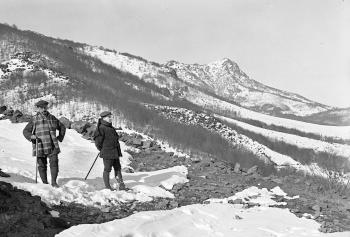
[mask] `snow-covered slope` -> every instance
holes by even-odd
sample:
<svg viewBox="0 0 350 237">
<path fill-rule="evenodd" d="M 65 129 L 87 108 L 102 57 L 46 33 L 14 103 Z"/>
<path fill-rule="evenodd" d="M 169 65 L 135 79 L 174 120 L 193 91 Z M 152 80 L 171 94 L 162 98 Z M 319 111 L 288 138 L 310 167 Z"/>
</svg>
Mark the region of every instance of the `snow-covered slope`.
<svg viewBox="0 0 350 237">
<path fill-rule="evenodd" d="M 103 62 L 116 68 L 122 71 L 130 73 L 138 77 L 145 82 L 153 84 L 160 88 L 164 88 L 168 89 L 171 94 L 174 95 L 177 93 L 181 93 L 182 83 L 177 80 L 174 76 L 174 70 L 156 63 L 150 62 L 142 58 L 114 51 L 106 50 L 102 49 L 98 47 L 91 46 L 87 46 L 79 50 L 79 51 L 93 57 L 97 58 Z"/>
<path fill-rule="evenodd" d="M 296 135 L 280 132 L 275 131 L 254 126 L 234 119 L 228 118 L 223 116 L 215 115 L 215 117 L 219 119 L 233 124 L 258 134 L 264 135 L 266 137 L 272 139 L 270 140 L 282 141 L 288 144 L 295 145 L 301 148 L 312 149 L 318 152 L 325 152 L 334 154 L 340 156 L 346 157 L 350 157 L 350 146 L 341 144 L 331 143 L 314 139 L 303 137 Z"/>
<path fill-rule="evenodd" d="M 311 121 L 316 121 L 314 122 L 333 124 L 338 125 L 349 126 L 350 124 L 350 108 L 346 108 L 342 109 L 336 109 L 323 112 L 315 114 L 313 114 L 307 117 L 305 117 Z"/>
<path fill-rule="evenodd" d="M 299 95 L 275 89 L 264 85 L 256 81 L 251 79 L 241 70 L 237 64 L 229 59 L 225 58 L 225 59 L 213 62 L 205 65 L 180 63 L 172 60 L 165 65 L 176 70 L 178 77 L 190 84 L 198 86 L 216 94 L 245 107 L 250 108 L 262 112 L 274 114 L 293 114 L 298 116 L 302 116 L 327 110 L 332 108 L 309 100 Z"/>
<path fill-rule="evenodd" d="M 37 62 L 41 60 L 50 61 L 46 57 L 28 52 L 18 53 L 12 57 L 9 61 L 1 62 L 0 67 L 0 88 L 1 86 L 0 95 L 0 102 L 9 106 L 19 107 L 28 104 L 28 98 L 44 96 L 47 94 L 47 89 L 52 91 L 65 90 L 68 86 L 69 78 L 61 73 L 52 70 L 46 67 L 37 65 Z"/>
<path fill-rule="evenodd" d="M 305 167 L 290 157 L 276 152 L 261 144 L 244 135 L 238 133 L 234 130 L 223 124 L 207 114 L 195 112 L 187 109 L 165 106 L 160 106 L 146 105 L 150 108 L 160 112 L 164 116 L 168 118 L 182 123 L 189 124 L 198 125 L 217 133 L 229 141 L 235 146 L 246 149 L 252 152 L 265 162 L 271 164 L 271 163 L 279 167 L 288 166 L 292 166 L 299 169 L 305 170 Z"/>
<path fill-rule="evenodd" d="M 14 124 L 7 120 L 0 120 L 0 167 L 6 172 L 11 174 L 11 178 L 0 178 L 0 180 L 11 183 L 15 186 L 28 191 L 35 195 L 39 195 L 47 204 L 58 204 L 62 201 L 80 203 L 86 205 L 116 205 L 120 202 L 126 202 L 135 200 L 143 202 L 150 201 L 155 197 L 174 198 L 173 194 L 164 188 L 171 189 L 175 183 L 184 183 L 188 181 L 186 177 L 187 173 L 187 168 L 183 166 L 177 166 L 159 171 L 149 172 L 123 173 L 124 180 L 127 187 L 131 188 L 131 191 L 111 191 L 104 188 L 102 177 L 103 167 L 102 159 L 98 159 L 89 176 L 88 180 L 84 182 L 84 178 L 93 162 L 98 152 L 93 143 L 82 138 L 80 134 L 73 130 L 68 130 L 65 138 L 61 146 L 62 153 L 59 156 L 59 160 L 60 170 L 58 180 L 60 188 L 53 188 L 49 185 L 41 184 L 35 184 L 35 159 L 31 155 L 31 143 L 26 140 L 22 135 L 22 131 L 25 125 L 24 123 Z M 127 167 L 130 163 L 132 159 L 131 155 L 126 152 L 127 146 L 121 142 L 123 157 L 121 161 L 122 167 Z M 111 185 L 115 186 L 116 182 L 111 179 Z"/>
<path fill-rule="evenodd" d="M 213 201 L 208 201 L 209 204 L 195 204 L 165 211 L 153 211 L 137 213 L 126 218 L 101 224 L 88 224 L 75 226 L 58 234 L 57 237 L 76 237 L 80 236 L 89 237 L 125 236 L 146 237 L 186 237 L 190 236 L 213 237 L 226 237 L 231 236 L 254 237 L 259 237 L 282 236 L 286 237 L 317 236 L 341 237 L 350 236 L 349 232 L 326 234 L 317 231 L 320 225 L 313 220 L 304 218 L 298 218 L 287 209 L 281 209 L 273 206 L 284 205 L 271 199 L 277 195 L 289 198 L 279 187 L 270 190 L 251 187 L 236 194 L 228 199 L 233 200 L 239 198 L 250 202 L 259 204 L 260 206 L 247 209 L 242 204 L 231 204 L 227 203 L 227 199 Z"/>
<path fill-rule="evenodd" d="M 271 88 L 251 79 L 239 68 L 237 64 L 228 59 L 225 59 L 205 65 L 191 64 L 187 64 L 171 61 L 163 65 L 151 62 L 141 58 L 130 55 L 91 46 L 86 46 L 79 51 L 99 59 L 103 62 L 113 66 L 118 69 L 132 74 L 147 82 L 152 83 L 161 88 L 167 88 L 172 95 L 179 94 L 186 98 L 187 87 L 194 87 L 198 90 L 214 94 L 222 97 L 229 101 L 260 112 L 279 115 L 288 114 L 299 116 L 303 116 L 328 110 L 333 108 L 312 101 L 296 94 Z"/>
<path fill-rule="evenodd" d="M 187 94 L 187 99 L 193 103 L 206 109 L 212 110 L 217 113 L 221 112 L 225 114 L 246 119 L 250 119 L 258 121 L 264 123 L 268 125 L 274 125 L 291 129 L 295 129 L 306 133 L 310 133 L 322 136 L 331 138 L 349 140 L 350 138 L 350 126 L 336 126 L 322 125 L 311 123 L 290 119 L 277 117 L 257 112 L 235 105 L 198 91 L 190 89 Z"/>
</svg>

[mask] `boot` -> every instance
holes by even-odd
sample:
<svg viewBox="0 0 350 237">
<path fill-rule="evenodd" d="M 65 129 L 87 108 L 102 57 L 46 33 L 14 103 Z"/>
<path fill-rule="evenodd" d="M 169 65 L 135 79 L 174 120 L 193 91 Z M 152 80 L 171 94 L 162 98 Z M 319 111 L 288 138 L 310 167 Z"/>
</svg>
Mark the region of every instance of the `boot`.
<svg viewBox="0 0 350 237">
<path fill-rule="evenodd" d="M 105 188 L 112 190 L 113 190 L 111 186 L 110 185 L 109 179 L 110 173 L 108 172 L 103 172 L 103 179 L 105 186 Z"/>
<path fill-rule="evenodd" d="M 122 174 L 121 175 L 121 170 L 118 170 L 118 171 L 115 178 L 118 184 L 119 188 L 119 190 L 126 190 L 126 187 L 123 181 Z"/>
<path fill-rule="evenodd" d="M 38 168 L 39 174 L 41 179 L 44 184 L 48 184 L 47 175 L 47 170 L 39 168 L 39 170 Z"/>
<path fill-rule="evenodd" d="M 57 184 L 58 168 L 59 167 L 50 167 L 51 175 L 51 186 L 57 188 L 60 186 Z"/>
</svg>

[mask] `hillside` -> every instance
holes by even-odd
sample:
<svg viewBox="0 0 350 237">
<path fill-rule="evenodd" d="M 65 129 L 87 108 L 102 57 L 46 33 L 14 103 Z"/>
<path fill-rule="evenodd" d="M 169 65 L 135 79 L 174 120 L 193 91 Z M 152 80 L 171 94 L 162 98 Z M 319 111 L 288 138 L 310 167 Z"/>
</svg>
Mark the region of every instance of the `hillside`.
<svg viewBox="0 0 350 237">
<path fill-rule="evenodd" d="M 87 180 L 83 179 L 97 152 L 94 145 L 72 129 L 67 130 L 67 134 L 61 145 L 62 149 L 59 180 L 60 188 L 54 188 L 49 185 L 34 182 L 35 174 L 33 159 L 30 154 L 31 144 L 20 134 L 26 123 L 13 123 L 4 119 L 0 124 L 1 131 L 0 138 L 0 166 L 12 177 L 0 178 L 2 200 L 12 203 L 2 207 L 1 217 L 6 217 L 6 223 L 0 218 L 0 234 L 7 235 L 27 236 L 39 233 L 44 236 L 52 236 L 56 233 L 61 232 L 58 236 L 90 236 L 91 232 L 100 234 L 129 235 L 137 233 L 141 236 L 149 236 L 148 226 L 152 226 L 151 233 L 163 233 L 164 227 L 175 236 L 188 236 L 188 232 L 195 235 L 208 236 L 208 230 L 224 232 L 228 236 L 238 233 L 236 228 L 240 228 L 240 233 L 244 236 L 251 234 L 255 236 L 270 236 L 272 230 L 292 236 L 347 236 L 349 228 L 349 205 L 339 192 L 329 199 L 331 193 L 321 190 L 317 179 L 308 177 L 300 177 L 296 174 L 262 177 L 254 166 L 247 170 L 238 166 L 232 167 L 227 163 L 216 160 L 206 156 L 197 157 L 190 155 L 176 155 L 172 152 L 164 150 L 160 144 L 149 137 L 131 130 L 119 131 L 121 136 L 121 147 L 123 152 L 122 163 L 124 180 L 130 191 L 112 191 L 103 188 L 101 177 L 103 166 L 101 159 L 97 161 Z M 231 217 L 228 223 L 230 228 L 221 224 L 227 222 L 227 216 Z M 206 223 L 210 223 L 210 228 L 201 228 Z M 281 223 L 279 218 L 286 218 L 287 222 Z M 277 219 L 271 224 L 271 216 Z M 290 235 L 288 229 L 296 229 Z M 331 234 L 326 232 L 340 232 Z"/>
<path fill-rule="evenodd" d="M 347 131 L 350 127 L 330 127 L 277 117 L 270 114 L 276 114 L 296 117 L 316 112 L 325 111 L 333 108 L 311 101 L 301 96 L 271 88 L 249 78 L 233 61 L 226 59 L 206 65 L 187 65 L 172 61 L 164 65 L 146 60 L 140 57 L 103 48 L 49 37 L 29 31 L 22 31 L 0 24 L 0 42 L 1 46 L 0 83 L 2 89 L 0 93 L 0 104 L 31 114 L 34 102 L 41 98 L 51 101 L 51 111 L 58 116 L 64 116 L 73 120 L 88 120 L 94 123 L 100 112 L 107 109 L 113 112 L 116 126 L 137 130 L 166 141 L 179 149 L 207 154 L 234 163 L 245 160 L 246 168 L 258 163 L 261 167 L 271 163 L 277 168 L 285 163 L 300 167 L 300 163 L 308 165 L 315 159 L 303 159 L 310 154 L 305 147 L 293 144 L 282 145 L 275 139 L 267 138 L 259 139 L 246 128 L 229 128 L 231 134 L 235 134 L 236 138 L 226 136 L 225 130 L 214 130 L 206 124 L 198 124 L 190 118 L 185 123 L 159 113 L 158 108 L 181 108 L 184 117 L 192 113 L 199 113 L 210 118 L 215 114 L 234 119 L 242 119 L 247 123 L 267 124 L 267 129 L 274 130 L 284 133 L 300 136 L 315 139 L 326 139 L 322 144 L 322 148 L 311 147 L 311 153 L 318 163 L 317 157 L 327 153 L 338 160 L 338 153 L 333 154 L 327 147 L 333 142 L 346 143 L 349 138 Z M 287 145 L 293 145 L 292 149 L 286 152 Z M 343 155 L 339 160 L 345 160 Z M 145 105 L 157 105 L 151 107 Z"/>
<path fill-rule="evenodd" d="M 15 227 L 28 219 L 16 219 L 22 214 L 14 208 L 8 209 L 4 203 L 0 203 L 0 235 L 28 231 L 25 236 L 66 229 L 59 236 L 88 236 L 92 232 L 98 235 L 149 236 L 211 236 L 215 235 L 268 236 L 274 235 L 295 236 L 347 236 L 349 232 L 333 233 L 350 230 L 349 182 L 350 174 L 350 125 L 340 117 L 346 117 L 348 111 L 320 104 L 293 93 L 272 88 L 252 79 L 232 60 L 225 59 L 204 65 L 183 63 L 172 61 L 162 64 L 149 61 L 141 57 L 104 48 L 45 36 L 31 31 L 22 31 L 0 23 L 0 169 L 11 177 L 0 177 L 0 181 L 10 183 L 0 187 L 0 194 L 10 203 L 9 190 L 22 189 L 29 192 L 26 200 L 44 206 L 45 218 L 59 216 L 63 226 L 45 223 L 41 216 L 34 216 L 32 221 L 20 228 Z M 23 137 L 22 130 L 34 111 L 34 103 L 42 98 L 50 102 L 49 111 L 69 124 L 65 139 L 61 144 L 59 188 L 34 183 L 35 171 L 30 151 L 32 146 Z M 123 156 L 121 160 L 125 183 L 130 190 L 106 190 L 100 175 L 104 167 L 101 160 L 97 161 L 87 181 L 83 179 L 97 153 L 91 137 L 96 128 L 96 121 L 100 113 L 109 109 L 114 115 L 113 125 L 118 128 Z M 346 126 L 330 126 L 339 123 Z"/>
<path fill-rule="evenodd" d="M 343 126 L 348 126 L 350 123 L 350 108 L 346 108 L 342 109 L 335 109 L 323 112 L 313 114 L 304 118 L 308 119 L 306 120 L 313 121 L 319 123 L 331 124 Z"/>
</svg>

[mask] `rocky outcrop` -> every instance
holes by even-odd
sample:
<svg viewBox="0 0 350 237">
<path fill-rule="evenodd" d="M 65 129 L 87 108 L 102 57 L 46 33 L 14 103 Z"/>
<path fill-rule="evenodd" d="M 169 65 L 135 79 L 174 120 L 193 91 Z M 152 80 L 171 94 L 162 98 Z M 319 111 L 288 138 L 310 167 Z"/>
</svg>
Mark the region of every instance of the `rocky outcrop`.
<svg viewBox="0 0 350 237">
<path fill-rule="evenodd" d="M 71 124 L 71 128 L 75 130 L 79 133 L 84 133 L 88 130 L 86 129 L 91 126 L 89 122 L 85 121 L 76 121 Z"/>
<path fill-rule="evenodd" d="M 31 115 L 25 114 L 18 110 L 14 110 L 11 108 L 6 107 L 8 106 L 0 106 L 0 116 L 0 120 L 8 119 L 13 123 L 29 122 L 32 117 Z"/>
<path fill-rule="evenodd" d="M 72 122 L 67 118 L 66 117 L 63 117 L 59 118 L 59 119 L 62 124 L 64 124 L 64 125 L 67 129 L 71 129 Z"/>
<path fill-rule="evenodd" d="M 69 227 L 68 223 L 59 217 L 53 217 L 50 213 L 51 209 L 42 202 L 39 196 L 33 196 L 28 192 L 18 189 L 7 183 L 0 181 L 0 236 L 14 236 L 18 237 L 35 236 L 52 236 Z"/>
<path fill-rule="evenodd" d="M 7 106 L 0 106 L 0 114 L 2 114 L 7 110 Z"/>
</svg>

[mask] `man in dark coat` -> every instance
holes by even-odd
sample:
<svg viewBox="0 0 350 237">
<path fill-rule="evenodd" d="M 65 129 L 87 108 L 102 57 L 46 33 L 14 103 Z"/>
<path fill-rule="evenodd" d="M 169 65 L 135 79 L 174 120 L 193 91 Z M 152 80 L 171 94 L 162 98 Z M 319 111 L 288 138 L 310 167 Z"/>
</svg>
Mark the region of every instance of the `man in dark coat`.
<svg viewBox="0 0 350 237">
<path fill-rule="evenodd" d="M 109 179 L 112 166 L 114 170 L 115 176 L 119 186 L 119 190 L 125 190 L 125 184 L 124 184 L 121 171 L 120 158 L 122 154 L 119 141 L 119 137 L 115 129 L 112 125 L 112 115 L 110 111 L 105 111 L 100 114 L 101 118 L 99 119 L 97 127 L 94 136 L 95 144 L 97 148 L 100 152 L 100 157 L 103 158 L 104 168 L 103 177 L 104 183 L 106 188 L 113 190 L 110 185 Z"/>
<path fill-rule="evenodd" d="M 47 157 L 50 163 L 51 181 L 51 185 L 54 187 L 58 187 L 57 178 L 59 170 L 58 165 L 58 155 L 60 152 L 60 148 L 58 142 L 62 142 L 64 138 L 66 130 L 65 126 L 54 116 L 47 111 L 48 105 L 47 101 L 39 100 L 35 105 L 37 109 L 37 113 L 30 121 L 23 130 L 23 134 L 27 140 L 32 142 L 33 146 L 33 156 L 37 157 L 38 166 L 39 174 L 43 183 L 48 185 L 47 176 Z M 59 130 L 59 134 L 56 138 L 56 130 Z M 36 155 L 36 149 L 39 152 Z"/>
</svg>

